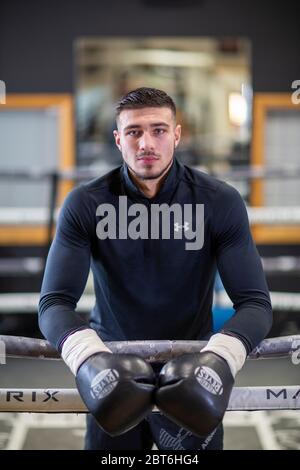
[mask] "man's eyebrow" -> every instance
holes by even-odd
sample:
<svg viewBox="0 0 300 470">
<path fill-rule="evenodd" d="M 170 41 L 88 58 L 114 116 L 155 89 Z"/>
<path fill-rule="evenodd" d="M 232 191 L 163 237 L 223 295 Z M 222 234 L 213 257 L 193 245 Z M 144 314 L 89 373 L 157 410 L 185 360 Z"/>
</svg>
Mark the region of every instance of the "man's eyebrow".
<svg viewBox="0 0 300 470">
<path fill-rule="evenodd" d="M 164 122 L 157 122 L 159 123 L 154 123 L 149 126 L 154 127 L 158 127 L 162 126 L 166 127 L 170 127 L 169 124 L 168 124 Z"/>
<path fill-rule="evenodd" d="M 141 126 L 137 124 L 132 124 L 127 126 L 123 129 L 126 130 L 138 128 L 142 127 Z"/>
<path fill-rule="evenodd" d="M 163 126 L 169 128 L 170 126 L 170 125 L 164 122 L 157 122 L 159 123 L 154 123 L 150 124 L 150 127 L 158 127 Z M 131 129 L 137 129 L 142 127 L 141 125 L 137 124 L 130 124 L 124 128 L 124 131 Z"/>
</svg>

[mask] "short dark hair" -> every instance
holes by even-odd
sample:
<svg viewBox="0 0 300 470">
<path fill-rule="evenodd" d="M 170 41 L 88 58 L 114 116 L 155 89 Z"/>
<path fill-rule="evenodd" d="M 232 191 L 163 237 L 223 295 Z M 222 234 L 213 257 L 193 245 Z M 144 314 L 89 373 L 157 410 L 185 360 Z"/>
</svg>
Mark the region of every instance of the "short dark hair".
<svg viewBox="0 0 300 470">
<path fill-rule="evenodd" d="M 148 107 L 166 107 L 171 109 L 175 120 L 176 114 L 176 107 L 174 102 L 172 98 L 165 92 L 159 89 L 145 87 L 141 87 L 136 89 L 129 92 L 120 99 L 116 106 L 116 120 L 122 111 L 126 109 L 136 109 Z"/>
</svg>

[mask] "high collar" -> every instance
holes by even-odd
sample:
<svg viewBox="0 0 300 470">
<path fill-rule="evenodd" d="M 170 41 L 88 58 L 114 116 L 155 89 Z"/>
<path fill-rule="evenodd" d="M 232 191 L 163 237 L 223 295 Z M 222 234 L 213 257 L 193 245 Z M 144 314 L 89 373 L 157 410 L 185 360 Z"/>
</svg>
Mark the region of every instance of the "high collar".
<svg viewBox="0 0 300 470">
<path fill-rule="evenodd" d="M 131 178 L 129 174 L 129 170 L 127 165 L 124 161 L 121 169 L 121 173 L 122 177 L 125 187 L 127 193 L 137 200 L 141 200 L 151 202 L 162 202 L 168 198 L 169 194 L 173 192 L 179 181 L 179 179 L 183 171 L 182 165 L 174 158 L 173 162 L 161 187 L 155 197 L 151 198 L 147 198 L 145 194 L 138 188 Z"/>
</svg>

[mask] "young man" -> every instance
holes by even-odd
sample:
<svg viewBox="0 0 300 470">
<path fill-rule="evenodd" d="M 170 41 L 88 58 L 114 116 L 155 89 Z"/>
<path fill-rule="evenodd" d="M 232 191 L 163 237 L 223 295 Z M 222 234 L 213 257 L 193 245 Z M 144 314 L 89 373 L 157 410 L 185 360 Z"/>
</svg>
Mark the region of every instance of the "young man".
<svg viewBox="0 0 300 470">
<path fill-rule="evenodd" d="M 114 132 L 115 142 L 123 156 L 123 165 L 104 176 L 74 189 L 67 197 L 60 214 L 56 235 L 49 254 L 42 288 L 39 311 L 40 328 L 44 335 L 61 353 L 62 357 L 74 374 L 79 391 L 91 414 L 88 418 L 86 449 L 150 449 L 155 441 L 159 449 L 222 449 L 222 419 L 227 406 L 236 373 L 241 369 L 249 352 L 267 335 L 272 322 L 272 311 L 267 287 L 259 256 L 252 239 L 245 206 L 238 192 L 230 186 L 203 173 L 179 164 L 174 157 L 174 151 L 179 143 L 181 128 L 176 122 L 176 110 L 173 100 L 163 91 L 150 88 L 140 88 L 129 93 L 120 100 L 116 114 L 117 128 Z M 129 340 L 192 340 L 209 338 L 207 346 L 196 354 L 187 354 L 170 361 L 155 375 L 150 365 L 137 356 L 111 353 L 102 341 Z M 218 334 L 212 335 L 212 299 L 216 267 L 234 304 L 235 314 Z M 94 276 L 95 303 L 88 325 L 81 319 L 75 310 L 88 276 L 90 265 Z M 155 402 L 162 413 L 149 413 Z"/>
</svg>

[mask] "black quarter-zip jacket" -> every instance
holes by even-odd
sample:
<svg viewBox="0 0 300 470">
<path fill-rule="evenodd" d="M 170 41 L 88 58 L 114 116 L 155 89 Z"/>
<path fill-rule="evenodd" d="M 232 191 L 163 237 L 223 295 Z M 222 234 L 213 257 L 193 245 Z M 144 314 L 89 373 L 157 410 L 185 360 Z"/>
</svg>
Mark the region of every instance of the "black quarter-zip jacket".
<svg viewBox="0 0 300 470">
<path fill-rule="evenodd" d="M 72 332 L 88 326 L 76 311 L 76 305 L 85 287 L 90 267 L 94 276 L 95 304 L 90 315 L 89 325 L 96 330 L 103 341 L 126 340 L 191 340 L 204 338 L 212 332 L 212 305 L 215 274 L 218 269 L 225 288 L 233 303 L 235 314 L 225 324 L 222 331 L 240 338 L 249 352 L 267 335 L 272 323 L 272 310 L 267 286 L 259 255 L 252 239 L 245 205 L 238 191 L 229 185 L 206 174 L 181 164 L 175 158 L 165 181 L 156 197 L 149 200 L 133 183 L 124 164 L 104 176 L 77 187 L 69 193 L 60 212 L 55 238 L 49 252 L 43 281 L 39 306 L 39 324 L 44 336 L 59 350 L 64 339 Z M 199 250 L 187 250 L 184 231 L 181 224 L 182 238 L 156 239 L 150 238 L 112 238 L 100 239 L 97 233 L 97 225 L 102 218 L 95 213 L 101 204 L 112 204 L 118 216 L 120 196 L 126 196 L 128 208 L 135 203 L 143 204 L 149 213 L 152 204 L 181 204 L 204 205 L 204 244 Z M 171 224 L 171 233 L 175 226 L 174 219 Z M 128 223 L 134 218 L 128 216 Z"/>
</svg>

